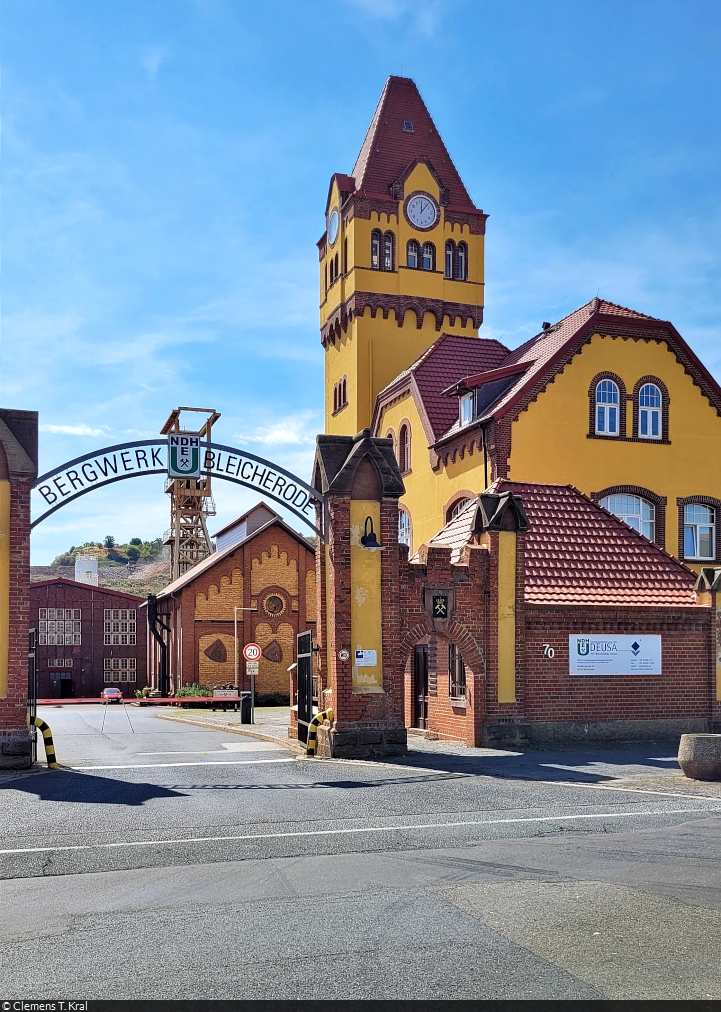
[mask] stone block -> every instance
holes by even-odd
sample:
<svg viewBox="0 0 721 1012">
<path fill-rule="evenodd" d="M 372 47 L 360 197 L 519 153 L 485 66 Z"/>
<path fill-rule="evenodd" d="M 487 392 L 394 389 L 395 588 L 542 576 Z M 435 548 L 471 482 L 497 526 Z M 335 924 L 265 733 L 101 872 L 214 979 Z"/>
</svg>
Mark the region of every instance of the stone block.
<svg viewBox="0 0 721 1012">
<path fill-rule="evenodd" d="M 385 730 L 385 740 L 387 744 L 396 744 L 406 746 L 407 744 L 407 732 L 405 728 L 393 728 Z"/>
<path fill-rule="evenodd" d="M 690 779 L 705 781 L 716 781 L 721 780 L 721 734 L 683 734 L 680 740 L 678 756 L 678 762 L 685 776 Z"/>
<path fill-rule="evenodd" d="M 30 756 L 32 752 L 32 743 L 29 735 L 4 736 L 0 741 L 0 754 L 7 756 Z"/>
</svg>

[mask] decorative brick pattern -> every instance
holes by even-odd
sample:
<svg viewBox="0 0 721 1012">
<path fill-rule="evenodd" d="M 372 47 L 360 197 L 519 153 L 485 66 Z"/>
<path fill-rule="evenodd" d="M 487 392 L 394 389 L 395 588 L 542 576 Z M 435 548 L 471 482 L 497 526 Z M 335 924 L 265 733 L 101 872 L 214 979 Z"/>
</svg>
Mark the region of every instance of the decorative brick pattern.
<svg viewBox="0 0 721 1012">
<path fill-rule="evenodd" d="M 196 621 L 209 620 L 216 620 L 234 621 L 234 606 L 243 599 L 243 575 L 240 569 L 235 568 L 230 576 L 222 576 L 219 581 L 220 585 L 210 584 L 206 593 L 196 593 L 194 617 Z M 243 621 L 243 613 L 239 612 L 237 617 L 239 622 Z"/>
<path fill-rule="evenodd" d="M 321 342 L 324 347 L 335 342 L 347 329 L 355 317 L 363 316 L 368 307 L 373 317 L 380 311 L 384 319 L 388 319 L 389 312 L 393 310 L 398 327 L 403 327 L 406 312 L 411 311 L 415 314 L 417 328 L 422 329 L 425 314 L 430 313 L 434 318 L 436 331 L 440 331 L 445 320 L 449 320 L 449 326 L 455 326 L 457 319 L 463 327 L 473 326 L 476 330 L 481 326 L 483 319 L 483 306 L 460 303 L 409 295 L 392 295 L 369 292 L 355 292 L 332 312 L 321 329 Z"/>
<path fill-rule="evenodd" d="M 251 593 L 254 595 L 262 593 L 262 589 L 272 585 L 282 587 L 293 597 L 298 597 L 298 568 L 296 559 L 289 559 L 287 552 L 280 550 L 278 544 L 273 544 L 268 552 L 263 552 L 260 558 L 256 557 L 252 559 L 251 574 Z"/>
</svg>

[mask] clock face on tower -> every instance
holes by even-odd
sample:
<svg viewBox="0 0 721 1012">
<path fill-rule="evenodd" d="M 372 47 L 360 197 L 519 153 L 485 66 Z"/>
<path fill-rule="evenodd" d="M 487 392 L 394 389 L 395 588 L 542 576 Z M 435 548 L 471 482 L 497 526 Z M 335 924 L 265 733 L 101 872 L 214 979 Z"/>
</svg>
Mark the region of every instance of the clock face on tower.
<svg viewBox="0 0 721 1012">
<path fill-rule="evenodd" d="M 428 229 L 432 227 L 436 224 L 438 217 L 438 208 L 435 202 L 431 196 L 423 193 L 411 195 L 406 204 L 406 213 L 409 220 L 416 227 L 422 229 Z"/>
<path fill-rule="evenodd" d="M 330 215 L 328 221 L 328 240 L 331 245 L 334 244 L 338 235 L 339 227 L 339 214 L 337 209 L 334 209 Z"/>
</svg>

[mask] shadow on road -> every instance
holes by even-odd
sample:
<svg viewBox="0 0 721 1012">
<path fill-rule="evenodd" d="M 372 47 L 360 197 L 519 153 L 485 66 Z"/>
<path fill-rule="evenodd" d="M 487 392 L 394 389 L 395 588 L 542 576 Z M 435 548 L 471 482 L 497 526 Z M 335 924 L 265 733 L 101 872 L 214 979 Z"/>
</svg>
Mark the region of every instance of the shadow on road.
<svg viewBox="0 0 721 1012">
<path fill-rule="evenodd" d="M 616 780 L 626 776 L 679 769 L 674 754 L 678 747 L 677 741 L 641 745 L 619 746 L 615 748 L 581 748 L 570 750 L 528 750 L 510 755 L 500 749 L 498 755 L 477 755 L 470 749 L 465 753 L 418 750 L 412 750 L 405 756 L 396 759 L 384 757 L 380 760 L 385 764 L 409 766 L 446 773 L 489 776 L 495 778 L 557 782 L 600 783 Z M 662 756 L 666 752 L 667 758 L 649 756 L 649 752 Z"/>
<path fill-rule="evenodd" d="M 101 804 L 137 807 L 154 798 L 188 797 L 185 793 L 150 783 L 136 783 L 74 772 L 59 770 L 0 784 L 0 789 L 19 791 L 37 796 L 39 800 L 65 802 L 81 804 Z"/>
</svg>

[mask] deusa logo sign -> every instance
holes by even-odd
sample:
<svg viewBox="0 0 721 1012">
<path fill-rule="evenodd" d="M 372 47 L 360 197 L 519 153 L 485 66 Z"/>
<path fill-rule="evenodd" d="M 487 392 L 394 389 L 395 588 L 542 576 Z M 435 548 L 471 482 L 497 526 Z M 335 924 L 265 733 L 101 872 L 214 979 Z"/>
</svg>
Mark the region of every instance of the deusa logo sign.
<svg viewBox="0 0 721 1012">
<path fill-rule="evenodd" d="M 661 636 L 657 635 L 634 636 L 626 635 L 597 637 L 572 634 L 569 638 L 569 674 L 574 675 L 633 675 L 640 674 L 657 675 L 662 673 L 662 649 Z"/>
<path fill-rule="evenodd" d="M 173 433 L 168 435 L 168 477 L 173 478 L 200 478 L 201 469 L 200 436 L 196 433 Z"/>
</svg>

